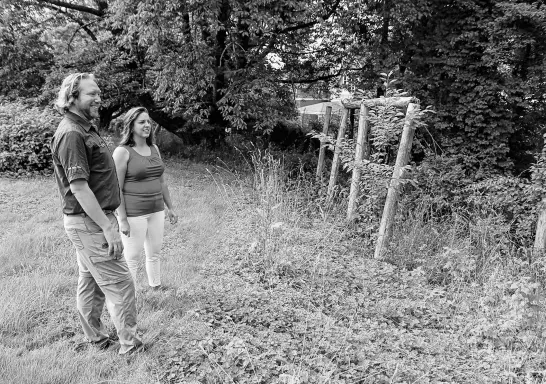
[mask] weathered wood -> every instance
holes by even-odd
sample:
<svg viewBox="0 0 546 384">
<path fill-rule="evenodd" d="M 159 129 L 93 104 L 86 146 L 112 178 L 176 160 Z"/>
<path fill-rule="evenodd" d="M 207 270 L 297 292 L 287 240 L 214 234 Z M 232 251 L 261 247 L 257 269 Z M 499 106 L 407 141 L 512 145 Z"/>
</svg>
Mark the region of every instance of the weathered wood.
<svg viewBox="0 0 546 384">
<path fill-rule="evenodd" d="M 392 178 L 389 186 L 384 209 L 380 225 L 378 238 L 375 251 L 374 257 L 378 258 L 382 257 L 388 246 L 392 235 L 392 227 L 397 208 L 400 191 L 400 179 L 402 178 L 403 168 L 408 164 L 411 147 L 415 130 L 415 125 L 413 120 L 413 116 L 419 109 L 418 104 L 410 103 L 407 110 L 401 139 Z"/>
<path fill-rule="evenodd" d="M 330 177 L 327 196 L 329 202 L 333 197 L 335 185 L 336 184 L 339 170 L 340 157 L 342 148 L 341 147 L 342 142 L 343 142 L 349 114 L 349 109 L 343 107 L 342 113 L 342 117 L 339 128 L 335 148 Z"/>
<path fill-rule="evenodd" d="M 535 236 L 534 247 L 534 251 L 537 255 L 541 255 L 545 252 L 546 246 L 546 197 L 543 198 L 539 206 L 539 213 L 536 230 Z M 544 141 L 544 145 L 542 151 L 541 160 L 546 160 L 546 133 L 543 136 Z"/>
<path fill-rule="evenodd" d="M 325 140 L 321 139 L 321 143 L 319 151 L 319 155 L 316 175 L 317 179 L 322 181 L 324 168 L 325 154 L 326 149 L 324 145 L 324 141 Z M 326 106 L 326 113 L 324 117 L 323 129 L 322 134 L 327 136 L 331 117 L 332 108 L 331 106 Z"/>
<path fill-rule="evenodd" d="M 343 99 L 341 102 L 344 107 L 348 109 L 358 109 L 363 104 L 368 107 L 380 106 L 385 105 L 391 105 L 395 107 L 401 108 L 405 108 L 411 103 L 418 104 L 418 100 L 414 97 L 394 97 L 390 98 L 379 98 L 363 100 Z"/>
<path fill-rule="evenodd" d="M 536 230 L 534 245 L 534 252 L 540 255 L 543 253 L 546 247 L 546 199 L 543 199 L 541 203 L 541 207 L 540 207 L 538 220 Z"/>
<path fill-rule="evenodd" d="M 356 204 L 356 200 L 359 192 L 359 185 L 361 174 L 361 167 L 359 166 L 363 158 L 369 159 L 369 152 L 367 149 L 369 141 L 369 120 L 368 122 L 369 107 L 362 105 L 360 109 L 355 156 L 355 165 L 353 169 L 352 176 L 349 199 L 347 214 L 347 219 L 352 220 L 354 216 L 354 212 Z"/>
<path fill-rule="evenodd" d="M 355 137 L 355 109 L 350 109 L 349 120 L 349 128 L 347 136 L 350 139 L 354 139 Z"/>
</svg>

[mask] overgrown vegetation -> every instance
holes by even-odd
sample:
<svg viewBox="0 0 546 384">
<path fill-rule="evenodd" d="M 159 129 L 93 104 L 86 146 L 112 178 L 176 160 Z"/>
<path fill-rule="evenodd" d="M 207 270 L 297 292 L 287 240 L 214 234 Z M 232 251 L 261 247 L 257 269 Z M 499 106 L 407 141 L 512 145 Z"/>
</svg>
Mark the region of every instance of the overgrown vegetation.
<svg viewBox="0 0 546 384">
<path fill-rule="evenodd" d="M 467 204 L 465 215 L 453 208 L 446 210 L 448 189 L 416 176 L 420 188 L 409 192 L 402 203 L 392 246 L 385 261 L 372 260 L 375 230 L 367 227 L 365 220 L 349 225 L 344 222 L 345 202 L 340 199 L 328 206 L 321 186 L 304 166 L 292 167 L 267 152 L 253 152 L 248 160 L 253 172 L 231 172 L 170 161 L 169 181 L 184 220 L 179 228 L 168 228 L 165 250 L 167 293 L 140 292 L 139 308 L 145 340 L 156 343 L 148 353 L 120 368 L 116 356 L 88 350 L 75 354 L 71 349 L 81 338 L 72 302 L 76 274 L 66 261 L 73 257 L 53 207 L 56 191 L 52 178 L 2 182 L 8 198 L 1 207 L 4 226 L 0 293 L 9 305 L 0 320 L 3 324 L 0 364 L 0 375 L 25 383 L 122 381 L 172 383 L 194 382 L 209 383 L 310 383 L 479 382 L 536 383 L 544 381 L 544 260 L 515 244 L 510 222 L 497 210 L 485 210 L 477 203 Z M 13 289 L 17 284 L 34 293 L 38 301 L 23 300 Z M 367 211 L 366 197 L 361 199 L 362 216 L 377 221 L 378 209 Z M 91 368 L 81 377 L 82 357 L 93 366 L 102 366 L 101 372 Z M 39 226 L 40 237 L 15 236 Z M 435 170 L 452 167 L 438 159 Z M 19 365 L 35 366 L 31 372 Z M 61 368 L 51 370 L 50 361 Z"/>
<path fill-rule="evenodd" d="M 3 102 L 0 98 L 0 174 L 15 175 L 29 175 L 39 173 L 51 173 L 52 167 L 51 150 L 49 144 L 55 130 L 60 120 L 60 116 L 55 111 L 32 106 L 19 102 Z"/>
<path fill-rule="evenodd" d="M 387 262 L 372 260 L 373 244 L 337 217 L 335 205 L 328 210 L 312 175 L 288 175 L 281 160 L 266 153 L 257 153 L 252 157 L 254 189 L 249 190 L 243 180 L 225 189 L 225 198 L 232 203 L 227 225 L 236 229 L 226 244 L 231 250 L 223 259 L 204 268 L 205 280 L 188 293 L 197 304 L 190 316 L 206 324 L 206 331 L 162 356 L 162 382 L 318 383 L 469 382 L 537 383 L 543 381 L 544 341 L 543 260 L 510 248 L 510 235 L 499 216 L 478 210 L 469 212 L 469 217 L 455 217 L 441 221 L 430 219 L 430 209 L 426 204 L 398 218 L 398 227 Z"/>
</svg>

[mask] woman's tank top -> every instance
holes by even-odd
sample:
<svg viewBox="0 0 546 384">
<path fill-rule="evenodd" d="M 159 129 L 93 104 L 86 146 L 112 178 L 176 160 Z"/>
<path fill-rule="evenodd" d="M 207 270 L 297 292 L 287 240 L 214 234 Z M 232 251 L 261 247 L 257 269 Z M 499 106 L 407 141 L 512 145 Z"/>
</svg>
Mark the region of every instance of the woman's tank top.
<svg viewBox="0 0 546 384">
<path fill-rule="evenodd" d="M 133 147 L 125 145 L 123 147 L 129 152 L 129 156 L 123 189 L 124 200 L 126 212 L 128 217 L 140 216 L 164 210 L 164 204 L 160 179 L 165 169 L 164 164 L 159 155 L 155 146 L 150 146 L 151 152 L 150 156 L 143 156 L 136 152 Z"/>
</svg>

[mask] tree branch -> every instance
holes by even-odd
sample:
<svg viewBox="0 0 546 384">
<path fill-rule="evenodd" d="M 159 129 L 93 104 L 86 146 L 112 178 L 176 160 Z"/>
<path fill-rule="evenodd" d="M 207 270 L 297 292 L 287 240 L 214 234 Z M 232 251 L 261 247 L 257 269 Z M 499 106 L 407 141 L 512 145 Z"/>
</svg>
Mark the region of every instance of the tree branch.
<svg viewBox="0 0 546 384">
<path fill-rule="evenodd" d="M 97 9 L 85 6 L 70 3 L 65 1 L 49 0 L 36 0 L 40 3 L 45 3 L 56 6 L 74 10 L 84 13 L 92 14 L 96 16 L 102 17 L 105 13 L 104 9 Z"/>
<path fill-rule="evenodd" d="M 340 76 L 342 72 L 351 71 L 357 71 L 365 69 L 367 67 L 355 68 L 345 68 L 341 67 L 337 72 L 333 74 L 325 75 L 313 78 L 302 79 L 276 80 L 280 83 L 287 83 L 310 84 L 318 81 L 327 80 Z"/>
<path fill-rule="evenodd" d="M 95 0 L 96 5 L 97 3 L 98 10 L 104 14 L 105 14 L 108 7 L 108 1 L 106 0 Z"/>
<path fill-rule="evenodd" d="M 80 29 L 82 29 L 86 30 L 88 26 L 98 21 L 99 20 L 94 20 L 86 24 L 80 24 L 80 27 L 75 30 L 71 38 L 68 43 L 68 51 L 70 51 L 70 47 L 73 40 Z M 96 41 L 96 38 L 94 34 L 92 34 L 92 38 Z"/>
<path fill-rule="evenodd" d="M 95 34 L 89 29 L 87 25 L 93 23 L 85 23 L 81 20 L 70 14 L 70 13 L 63 10 L 52 5 L 46 4 L 45 7 L 49 8 L 58 12 L 61 13 L 75 22 L 80 25 L 80 28 L 84 30 L 89 36 L 93 41 L 97 41 L 97 38 Z"/>
<path fill-rule="evenodd" d="M 315 78 L 309 79 L 298 79 L 292 80 L 294 79 L 284 80 L 277 80 L 277 82 L 287 84 L 297 83 L 298 84 L 309 84 L 314 83 L 318 81 L 328 80 L 337 77 L 341 74 L 341 70 L 337 72 L 338 73 L 328 75 L 320 76 Z"/>
<path fill-rule="evenodd" d="M 273 32 L 267 45 L 258 57 L 262 61 L 272 50 L 277 40 L 278 35 L 287 32 L 296 30 L 310 27 L 318 23 L 316 19 L 315 21 L 302 24 L 286 28 L 281 30 L 277 30 Z M 333 5 L 331 10 L 326 14 L 320 17 L 325 20 L 326 20 L 332 16 L 335 12 L 340 4 L 341 0 L 336 0 L 336 3 Z"/>
<path fill-rule="evenodd" d="M 303 29 L 311 27 L 315 25 L 320 22 L 317 19 L 313 21 L 285 28 L 278 31 L 275 33 L 280 34 L 290 32 L 301 29 Z M 332 8 L 327 14 L 320 16 L 321 19 L 326 20 L 330 18 L 335 12 L 340 4 L 341 0 L 337 0 L 335 4 L 332 7 Z"/>
</svg>

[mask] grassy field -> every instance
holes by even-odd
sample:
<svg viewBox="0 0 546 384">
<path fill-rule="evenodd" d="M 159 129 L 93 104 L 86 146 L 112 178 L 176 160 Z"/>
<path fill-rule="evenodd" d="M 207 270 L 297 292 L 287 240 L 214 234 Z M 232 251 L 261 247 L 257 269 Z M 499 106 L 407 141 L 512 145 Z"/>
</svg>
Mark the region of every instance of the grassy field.
<svg viewBox="0 0 546 384">
<path fill-rule="evenodd" d="M 77 280 L 77 270 L 73 248 L 64 234 L 57 187 L 52 177 L 20 180 L 0 179 L 0 301 L 3 307 L 0 313 L 0 383 L 33 383 L 154 383 L 158 381 L 153 369 L 157 350 L 174 341 L 187 325 L 185 319 L 186 310 L 194 305 L 183 295 L 199 278 L 199 269 L 217 250 L 214 246 L 223 234 L 222 218 L 226 205 L 203 167 L 187 163 L 173 163 L 169 165 L 168 176 L 171 194 L 180 218 L 176 227 L 167 223 L 162 258 L 162 275 L 164 284 L 170 289 L 166 292 L 154 292 L 147 289 L 143 272 L 138 293 L 139 327 L 145 341 L 155 343 L 149 353 L 143 354 L 128 362 L 112 353 L 98 352 L 90 348 L 80 353 L 74 353 L 74 345 L 83 340 L 75 306 L 75 291 Z M 105 311 L 107 325 L 111 332 L 115 331 Z"/>
<path fill-rule="evenodd" d="M 165 293 L 147 290 L 142 274 L 138 293 L 139 327 L 145 341 L 153 343 L 149 352 L 128 359 L 89 348 L 77 353 L 73 347 L 84 339 L 77 321 L 74 295 L 77 277 L 73 251 L 64 234 L 56 188 L 52 178 L 0 179 L 0 301 L 4 306 L 0 314 L 0 382 L 13 384 L 118 383 L 276 383 L 293 384 L 316 383 L 541 383 L 546 381 L 544 295 L 536 274 L 541 265 L 524 260 L 497 256 L 495 241 L 480 237 L 481 252 L 488 257 L 478 277 L 473 274 L 478 268 L 468 263 L 476 252 L 472 245 L 478 229 L 446 225 L 433 227 L 414 216 L 399 225 L 393 245 L 394 255 L 390 263 L 373 260 L 373 242 L 345 222 L 335 211 L 322 210 L 315 185 L 304 178 L 285 181 L 281 164 L 268 156 L 254 159 L 255 175 L 245 178 L 217 169 L 210 172 L 202 165 L 180 161 L 169 162 L 168 181 L 180 218 L 178 226 L 167 225 L 163 254 L 163 281 L 169 288 Z M 419 268 L 406 268 L 398 261 L 413 255 L 428 259 Z"/>
</svg>

